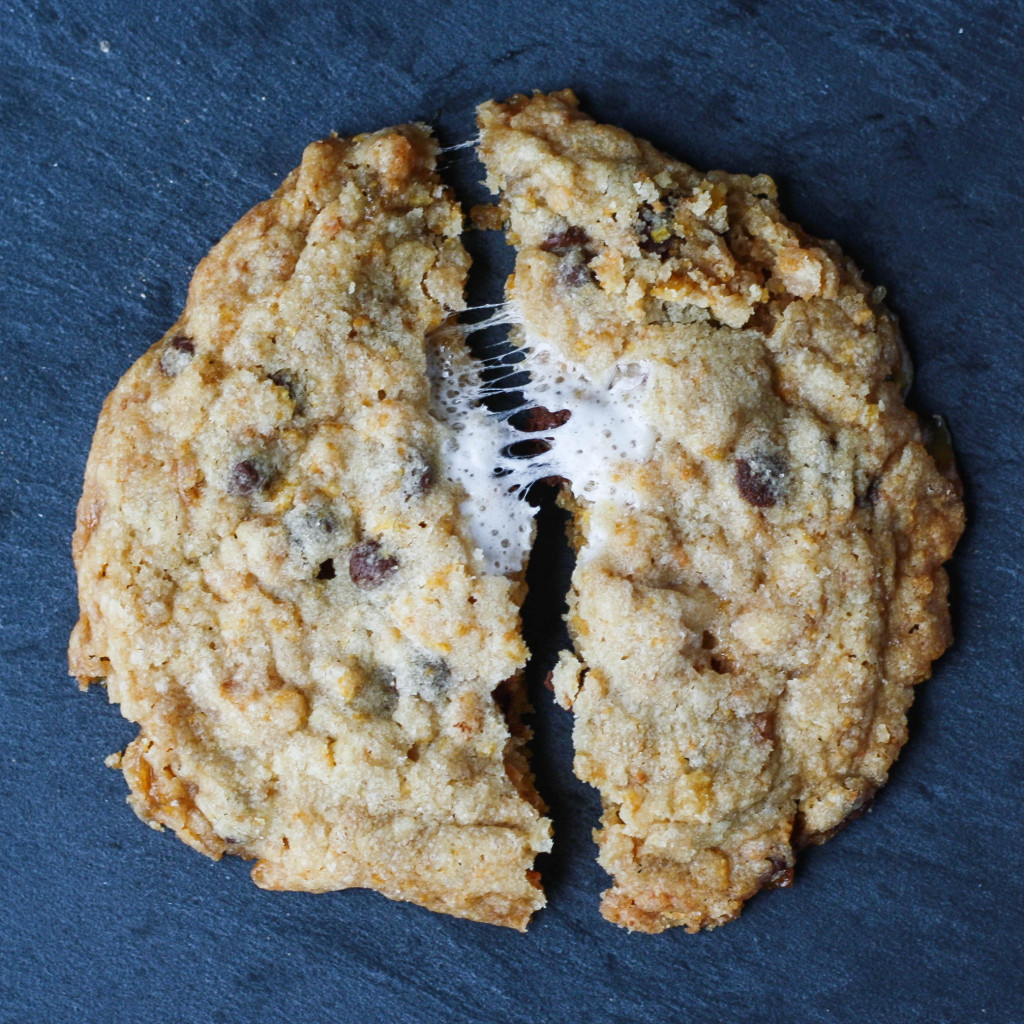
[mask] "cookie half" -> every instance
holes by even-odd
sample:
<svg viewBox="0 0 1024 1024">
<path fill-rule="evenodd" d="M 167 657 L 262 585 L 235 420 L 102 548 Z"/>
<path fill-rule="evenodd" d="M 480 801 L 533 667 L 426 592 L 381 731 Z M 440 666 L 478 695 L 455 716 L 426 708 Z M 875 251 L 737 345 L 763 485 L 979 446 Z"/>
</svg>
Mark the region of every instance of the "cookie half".
<svg viewBox="0 0 1024 1024">
<path fill-rule="evenodd" d="M 432 415 L 427 363 L 458 336 L 439 328 L 461 307 L 469 259 L 460 242 L 461 212 L 434 173 L 436 145 L 421 125 L 314 143 L 274 196 L 248 213 L 198 266 L 181 319 L 124 377 L 104 405 L 90 455 L 74 540 L 82 612 L 70 647 L 70 667 L 84 687 L 101 678 L 126 717 L 140 724 L 140 736 L 112 761 L 124 771 L 137 815 L 215 859 L 228 852 L 256 860 L 252 878 L 265 888 L 322 891 L 358 886 L 458 916 L 522 929 L 544 900 L 531 867 L 551 834 L 525 760 L 518 674 L 526 658 L 517 612 L 524 588 L 516 568 L 485 557 L 462 486 L 451 481 L 444 465 L 453 430 Z"/>
<path fill-rule="evenodd" d="M 962 530 L 963 512 L 954 470 L 939 471 L 901 394 L 909 372 L 894 320 L 835 244 L 812 238 L 781 216 L 771 178 L 697 172 L 617 128 L 593 123 L 569 91 L 482 105 L 480 152 L 518 254 L 508 293 L 514 336 L 539 371 L 537 400 L 564 422 L 548 431 L 545 471 L 571 481 L 561 498 L 572 511 L 576 559 L 568 621 L 576 653 L 563 655 L 553 677 L 559 701 L 574 712 L 575 771 L 602 793 L 599 861 L 614 878 L 601 907 L 608 920 L 641 931 L 712 928 L 737 916 L 744 901 L 762 888 L 789 885 L 798 847 L 826 839 L 869 802 L 906 739 L 906 713 L 916 685 L 951 640 L 944 563 Z"/>
</svg>

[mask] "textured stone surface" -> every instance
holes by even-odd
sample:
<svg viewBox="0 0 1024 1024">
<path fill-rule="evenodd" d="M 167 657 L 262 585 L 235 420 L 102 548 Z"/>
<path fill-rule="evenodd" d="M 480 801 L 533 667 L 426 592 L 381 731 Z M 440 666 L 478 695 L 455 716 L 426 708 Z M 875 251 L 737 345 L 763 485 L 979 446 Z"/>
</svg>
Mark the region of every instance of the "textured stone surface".
<svg viewBox="0 0 1024 1024">
<path fill-rule="evenodd" d="M 436 1021 L 1014 1021 L 1024 1005 L 1019 956 L 1024 891 L 1017 868 L 1020 831 L 1022 632 L 1018 598 L 1024 553 L 1021 505 L 1021 256 L 1020 5 L 939 3 L 616 5 L 518 4 L 515 20 L 488 4 L 393 4 L 366 11 L 325 2 L 177 5 L 13 1 L 0 7 L 0 126 L 6 195 L 0 207 L 0 555 L 5 572 L 0 611 L 5 670 L 0 689 L 0 864 L 6 881 L 0 916 L 0 1015 L 15 1021 L 283 1020 Z M 394 905 L 371 893 L 263 894 L 249 885 L 244 864 L 209 865 L 172 839 L 137 827 L 120 780 L 96 755 L 122 747 L 134 733 L 98 690 L 84 698 L 65 674 L 65 643 L 76 613 L 69 541 L 84 462 L 100 403 L 121 372 L 175 320 L 192 267 L 237 217 L 278 183 L 310 140 L 426 116 L 450 145 L 471 136 L 475 103 L 522 89 L 575 87 L 590 110 L 698 166 L 774 175 L 788 213 L 817 235 L 836 238 L 873 281 L 888 286 L 918 370 L 911 403 L 949 418 L 967 488 L 968 530 L 951 565 L 956 644 L 917 696 L 909 745 L 872 812 L 804 860 L 791 889 L 757 897 L 737 924 L 709 935 L 630 936 L 603 923 L 595 909 L 606 878 L 593 859 L 598 797 L 570 776 L 569 716 L 550 704 L 541 685 L 558 643 L 544 609 L 529 604 L 537 735 L 535 765 L 545 776 L 559 843 L 543 867 L 550 904 L 526 937 Z M 469 240 L 499 293 L 509 255 Z M 564 568 L 554 511 L 544 514 L 553 534 L 532 572 Z M 483 176 L 467 150 L 449 158 L 464 187 Z"/>
</svg>

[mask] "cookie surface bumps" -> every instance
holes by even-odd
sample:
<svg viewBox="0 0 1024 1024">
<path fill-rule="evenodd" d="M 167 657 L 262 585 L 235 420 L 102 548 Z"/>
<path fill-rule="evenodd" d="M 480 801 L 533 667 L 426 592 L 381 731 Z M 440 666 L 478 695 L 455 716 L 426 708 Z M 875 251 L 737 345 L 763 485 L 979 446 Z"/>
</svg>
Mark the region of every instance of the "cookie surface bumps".
<svg viewBox="0 0 1024 1024">
<path fill-rule="evenodd" d="M 578 383 L 581 402 L 593 404 L 630 380 L 629 409 L 641 422 L 633 452 L 614 441 L 623 428 L 591 431 L 579 450 L 552 430 L 552 455 L 573 489 L 563 489 L 577 554 L 568 621 L 576 652 L 563 654 L 553 677 L 557 697 L 574 712 L 575 772 L 602 792 L 599 861 L 614 878 L 601 907 L 608 920 L 653 933 L 675 925 L 695 930 L 729 921 L 758 889 L 789 884 L 797 848 L 826 838 L 867 805 L 906 738 L 906 712 L 916 685 L 951 640 L 943 564 L 964 524 L 957 483 L 939 473 L 900 394 L 907 370 L 895 323 L 835 244 L 814 239 L 780 215 L 771 178 L 697 172 L 617 128 L 595 124 L 565 92 L 482 105 L 480 152 L 518 254 L 507 297 L 519 327 L 513 339 Z M 589 471 L 575 456 L 599 457 L 608 486 L 580 486 Z"/>
<path fill-rule="evenodd" d="M 530 869 L 550 838 L 524 757 L 517 677 L 526 655 L 517 624 L 523 585 L 484 564 L 459 509 L 465 494 L 445 477 L 440 460 L 448 429 L 429 414 L 428 349 L 447 336 L 433 333 L 462 303 L 468 257 L 460 242 L 461 214 L 434 174 L 435 144 L 423 127 L 409 126 L 354 138 L 315 142 L 273 198 L 250 211 L 197 267 L 182 318 L 126 375 L 105 403 L 90 456 L 74 541 L 82 613 L 69 650 L 71 670 L 86 685 L 99 678 L 141 732 L 119 758 L 137 814 L 213 858 L 228 852 L 256 859 L 252 877 L 263 887 L 322 891 L 357 886 L 472 919 L 522 928 L 544 899 Z"/>
</svg>

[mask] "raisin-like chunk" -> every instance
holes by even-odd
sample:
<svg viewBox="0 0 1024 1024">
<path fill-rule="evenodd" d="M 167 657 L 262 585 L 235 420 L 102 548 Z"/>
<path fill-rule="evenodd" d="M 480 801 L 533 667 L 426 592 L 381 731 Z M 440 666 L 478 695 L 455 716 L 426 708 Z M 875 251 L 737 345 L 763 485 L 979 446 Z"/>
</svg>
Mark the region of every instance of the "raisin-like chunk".
<svg viewBox="0 0 1024 1024">
<path fill-rule="evenodd" d="M 742 497 L 754 507 L 763 508 L 774 506 L 785 497 L 788 479 L 788 466 L 780 455 L 769 452 L 757 452 L 735 459 L 736 469 L 736 483 Z"/>
<path fill-rule="evenodd" d="M 368 590 L 373 589 L 381 585 L 396 571 L 399 564 L 397 558 L 382 554 L 380 542 L 371 540 L 362 542 L 352 549 L 349 560 L 349 572 L 352 582 L 361 589 Z"/>
</svg>

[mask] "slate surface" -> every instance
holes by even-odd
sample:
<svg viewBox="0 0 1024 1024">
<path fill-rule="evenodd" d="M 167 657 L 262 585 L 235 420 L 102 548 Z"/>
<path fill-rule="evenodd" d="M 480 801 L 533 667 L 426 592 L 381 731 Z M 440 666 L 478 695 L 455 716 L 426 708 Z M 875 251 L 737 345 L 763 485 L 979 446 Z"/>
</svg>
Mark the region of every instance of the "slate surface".
<svg viewBox="0 0 1024 1024">
<path fill-rule="evenodd" d="M 3 677 L 0 681 L 0 1021 L 245 1021 L 1023 1022 L 1021 849 L 1022 703 L 1021 525 L 1022 223 L 1019 198 L 1024 100 L 1019 53 L 1024 14 L 1021 4 L 755 2 L 485 3 L 116 3 L 0 2 L 0 302 L 0 544 Z M 470 137 L 474 103 L 522 89 L 574 86 L 592 113 L 623 125 L 697 165 L 774 174 L 790 214 L 816 234 L 835 237 L 892 297 L 918 368 L 913 403 L 949 416 L 966 482 L 970 527 L 952 565 L 957 640 L 912 710 L 912 740 L 871 813 L 801 862 L 793 889 L 756 898 L 739 921 L 708 935 L 631 936 L 603 923 L 595 908 L 606 879 L 592 858 L 597 795 L 570 776 L 569 721 L 538 686 L 558 638 L 557 608 L 528 608 L 538 712 L 536 758 L 558 830 L 558 851 L 544 864 L 551 904 L 525 936 L 449 919 L 358 891 L 317 897 L 257 891 L 240 861 L 215 864 L 137 822 L 124 802 L 124 782 L 101 761 L 135 733 L 97 689 L 83 696 L 66 676 L 64 645 L 77 611 L 68 542 L 88 443 L 102 399 L 122 372 L 177 317 L 193 265 L 240 214 L 271 191 L 313 138 L 427 117 L 450 144 Z M 538 574 L 559 571 L 558 525 L 548 513 Z M 485 290 L 509 259 L 478 241 Z M 466 151 L 451 166 L 468 192 L 481 174 Z"/>
</svg>

